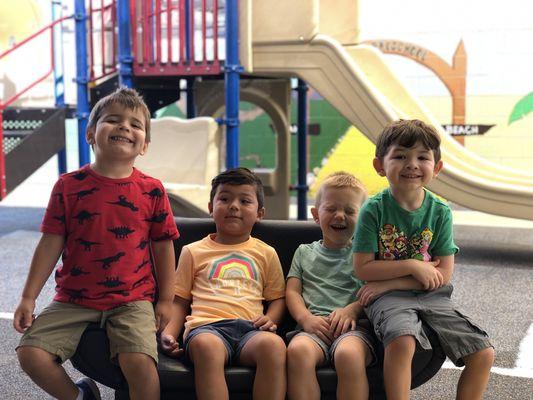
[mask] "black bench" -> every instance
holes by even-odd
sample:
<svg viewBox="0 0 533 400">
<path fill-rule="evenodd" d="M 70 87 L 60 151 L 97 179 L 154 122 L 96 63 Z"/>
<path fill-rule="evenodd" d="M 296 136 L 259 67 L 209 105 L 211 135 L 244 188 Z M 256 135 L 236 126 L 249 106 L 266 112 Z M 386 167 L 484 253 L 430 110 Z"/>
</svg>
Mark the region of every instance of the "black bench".
<svg viewBox="0 0 533 400">
<path fill-rule="evenodd" d="M 104 330 L 95 324 L 89 326 L 83 335 L 76 353 L 71 361 L 76 369 L 100 383 L 115 390 L 115 399 L 129 399 L 127 384 L 119 368 L 109 361 L 108 340 Z M 321 238 L 321 231 L 316 223 L 304 221 L 281 221 L 265 220 L 255 226 L 252 235 L 273 246 L 277 251 L 286 276 L 290 267 L 293 254 L 299 244 L 312 242 Z M 195 399 L 193 370 L 179 361 L 160 354 L 158 369 L 161 383 L 161 399 Z M 446 358 L 435 335 L 429 328 L 425 327 L 433 347 L 432 351 L 417 351 L 412 366 L 412 389 L 420 386 L 437 373 Z M 184 244 L 198 240 L 215 231 L 215 226 L 211 219 L 176 218 L 176 222 L 182 236 L 174 242 L 177 259 Z M 225 373 L 231 399 L 251 399 L 254 374 L 254 369 L 241 367 L 228 367 Z M 376 366 L 367 370 L 372 399 L 385 399 L 382 371 L 382 349 L 378 349 L 380 360 Z M 317 369 L 318 380 L 321 387 L 323 399 L 335 398 L 337 380 L 335 371 L 330 367 Z M 282 334 L 294 328 L 294 322 L 287 313 L 285 319 L 278 332 Z"/>
</svg>

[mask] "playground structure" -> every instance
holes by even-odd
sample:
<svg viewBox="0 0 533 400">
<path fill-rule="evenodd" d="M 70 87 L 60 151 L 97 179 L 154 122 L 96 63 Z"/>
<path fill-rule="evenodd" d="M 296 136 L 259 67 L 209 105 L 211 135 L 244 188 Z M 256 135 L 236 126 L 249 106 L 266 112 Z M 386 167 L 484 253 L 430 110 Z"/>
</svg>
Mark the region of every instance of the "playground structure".
<svg viewBox="0 0 533 400">
<path fill-rule="evenodd" d="M 268 215 L 272 218 L 288 218 L 289 188 L 288 128 L 289 124 L 290 78 L 299 77 L 299 100 L 305 105 L 305 80 L 372 141 L 387 123 L 398 118 L 419 118 L 436 126 L 441 133 L 444 170 L 429 188 L 447 199 L 469 208 L 509 217 L 533 219 L 533 176 L 495 165 L 466 150 L 441 129 L 440 125 L 389 69 L 382 55 L 373 47 L 358 43 L 357 0 L 313 0 L 285 1 L 247 0 L 219 2 L 180 0 L 114 1 L 91 1 L 87 11 L 81 1 L 76 2 L 78 89 L 77 113 L 80 133 L 80 165 L 89 161 L 89 152 L 83 137 L 89 105 L 115 88 L 119 83 L 136 87 L 144 96 L 152 111 L 178 99 L 181 80 L 187 83 L 187 116 L 220 117 L 226 103 L 226 114 L 220 121 L 227 131 L 215 133 L 210 152 L 208 170 L 238 165 L 238 97 L 264 108 L 271 118 L 277 135 L 277 165 L 273 169 L 257 171 L 266 185 Z M 168 167 L 175 168 L 174 175 L 163 179 L 172 194 L 175 209 L 186 215 L 205 216 L 206 207 L 197 206 L 205 200 L 205 187 L 202 196 L 188 195 L 179 177 L 186 163 L 180 162 Z M 299 217 L 305 218 L 306 172 L 305 147 L 306 135 L 305 106 L 299 108 L 299 182 L 295 187 L 299 192 Z M 168 159 L 164 154 L 178 148 L 197 149 L 202 141 L 192 134 L 184 137 L 174 146 L 163 146 L 162 150 L 151 151 L 158 159 Z M 10 161 L 8 155 L 0 158 L 0 172 L 6 170 L 6 184 L 2 179 L 2 197 L 14 187 L 10 180 L 17 163 Z M 83 30 L 89 27 L 89 45 L 85 43 Z M 226 24 L 219 27 L 218 20 L 223 14 Z M 218 35 L 224 30 L 225 41 Z M 141 161 L 143 170 L 150 167 Z M 226 60 L 221 56 L 225 46 Z M 223 86 L 222 71 L 226 78 Z M 238 78 L 245 73 L 246 79 Z"/>
</svg>

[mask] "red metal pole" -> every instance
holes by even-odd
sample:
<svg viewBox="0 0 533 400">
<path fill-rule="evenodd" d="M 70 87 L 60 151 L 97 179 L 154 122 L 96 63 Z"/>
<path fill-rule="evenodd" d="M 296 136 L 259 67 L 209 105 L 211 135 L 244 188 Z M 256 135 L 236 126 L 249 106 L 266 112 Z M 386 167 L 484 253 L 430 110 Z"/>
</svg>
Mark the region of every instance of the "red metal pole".
<svg viewBox="0 0 533 400">
<path fill-rule="evenodd" d="M 136 1 L 134 1 L 136 0 L 130 1 L 130 19 L 132 26 L 132 33 L 131 31 L 132 39 L 132 48 L 133 62 L 135 65 L 138 61 L 138 56 L 137 58 L 138 53 L 137 30 L 138 21 L 137 17 L 136 6 Z"/>
<path fill-rule="evenodd" d="M 172 61 L 172 3 L 171 5 L 172 0 L 167 0 L 167 62 L 169 65 Z"/>
<path fill-rule="evenodd" d="M 101 43 L 102 65 L 102 72 L 104 75 L 106 71 L 105 69 L 106 65 L 105 60 L 105 30 L 104 11 L 105 13 L 104 4 L 104 0 L 100 0 L 100 8 L 101 38 L 100 38 Z"/>
<path fill-rule="evenodd" d="M 150 9 L 149 1 L 143 1 L 143 16 L 142 14 L 143 21 L 143 30 L 142 34 L 143 46 L 143 63 L 149 63 L 149 54 L 150 50 L 149 43 L 149 22 L 148 18 Z"/>
<path fill-rule="evenodd" d="M 179 40 L 180 54 L 180 58 L 179 63 L 185 63 L 185 36 L 186 38 L 185 29 L 186 24 L 185 21 L 185 2 L 190 0 L 180 0 L 179 3 Z"/>
<path fill-rule="evenodd" d="M 206 0 L 202 0 L 202 62 L 205 63 L 206 61 L 206 11 L 207 13 L 206 4 Z"/>
<path fill-rule="evenodd" d="M 112 57 L 113 63 L 113 67 L 117 65 L 116 43 L 115 39 L 116 31 L 117 33 L 116 26 L 116 22 L 117 18 L 116 13 L 116 2 L 117 1 L 113 0 L 111 7 L 112 31 L 111 35 Z"/>
<path fill-rule="evenodd" d="M 89 50 L 90 48 L 89 55 L 90 75 L 89 80 L 93 80 L 95 76 L 94 63 L 94 50 L 93 37 L 94 33 L 93 28 L 93 4 L 92 0 L 89 3 L 89 13 L 88 17 L 89 23 Z"/>
<path fill-rule="evenodd" d="M 155 5 L 155 15 L 154 13 L 156 34 L 155 36 L 156 38 L 156 60 L 155 60 L 157 64 L 161 64 L 161 0 L 156 0 Z"/>
<path fill-rule="evenodd" d="M 214 48 L 214 52 L 213 54 L 214 60 L 218 61 L 218 0 L 213 0 L 213 32 Z"/>
<path fill-rule="evenodd" d="M 189 17 L 190 21 L 190 30 L 189 34 L 190 40 L 190 55 L 191 59 L 189 60 L 191 65 L 194 63 L 195 57 L 195 39 L 194 35 L 195 31 L 195 15 L 194 0 L 190 0 L 190 13 Z"/>
</svg>

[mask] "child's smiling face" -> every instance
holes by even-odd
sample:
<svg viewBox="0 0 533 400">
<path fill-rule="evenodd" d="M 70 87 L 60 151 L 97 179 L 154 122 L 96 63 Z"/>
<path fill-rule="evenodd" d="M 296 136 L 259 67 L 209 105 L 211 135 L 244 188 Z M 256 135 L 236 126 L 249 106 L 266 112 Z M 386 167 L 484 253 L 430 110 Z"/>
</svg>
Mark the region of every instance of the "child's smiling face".
<svg viewBox="0 0 533 400">
<path fill-rule="evenodd" d="M 130 161 L 134 160 L 137 156 L 146 152 L 148 145 L 146 141 L 146 136 L 144 115 L 140 108 L 132 109 L 125 107 L 118 103 L 113 103 L 106 109 L 98 120 L 94 129 L 88 129 L 86 136 L 88 143 L 92 146 L 97 160 L 101 159 L 122 160 Z"/>
<path fill-rule="evenodd" d="M 365 198 L 365 194 L 348 187 L 337 188 L 333 187 L 329 187 L 324 189 L 319 205 L 311 209 L 312 214 L 316 222 L 320 225 L 322 232 L 324 246 L 328 248 L 343 248 L 349 246 L 354 233 L 359 210 Z"/>
<path fill-rule="evenodd" d="M 442 161 L 435 162 L 434 153 L 425 147 L 418 141 L 413 147 L 404 147 L 400 145 L 392 144 L 383 159 L 374 158 L 374 166 L 379 175 L 386 177 L 393 191 L 397 190 L 403 192 L 422 190 L 431 180 L 437 176 L 442 167 Z"/>
</svg>

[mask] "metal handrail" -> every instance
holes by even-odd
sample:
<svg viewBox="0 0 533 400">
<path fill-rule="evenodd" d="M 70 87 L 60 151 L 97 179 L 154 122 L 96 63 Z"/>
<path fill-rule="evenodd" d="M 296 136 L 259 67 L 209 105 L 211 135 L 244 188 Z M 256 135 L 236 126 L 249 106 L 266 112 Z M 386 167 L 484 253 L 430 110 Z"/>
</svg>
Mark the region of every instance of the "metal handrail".
<svg viewBox="0 0 533 400">
<path fill-rule="evenodd" d="M 16 94 L 4 101 L 0 100 L 0 200 L 4 199 L 7 194 L 6 182 L 5 161 L 3 146 L 4 129 L 3 128 L 3 110 L 10 105 L 27 92 L 50 76 L 55 68 L 54 51 L 53 29 L 56 25 L 61 23 L 65 20 L 74 17 L 72 15 L 61 18 L 50 23 L 11 48 L 5 51 L 0 54 L 0 60 L 12 53 L 48 30 L 50 30 L 51 39 L 50 54 L 50 69 L 43 75 L 38 78 Z"/>
<path fill-rule="evenodd" d="M 0 112 L 15 101 L 21 96 L 47 78 L 52 73 L 55 66 L 55 61 L 53 55 L 54 48 L 53 33 L 52 28 L 56 25 L 63 22 L 65 20 L 74 17 L 72 15 L 61 18 L 47 25 L 25 39 L 11 48 L 5 51 L 0 54 L 0 60 L 13 52 L 40 35 L 49 29 L 51 34 L 50 59 L 50 69 L 42 76 L 37 79 L 19 92 L 14 95 L 10 98 L 3 102 L 0 99 Z M 1 125 L 0 127 L 0 132 L 3 132 Z"/>
</svg>

